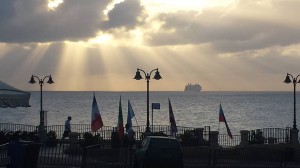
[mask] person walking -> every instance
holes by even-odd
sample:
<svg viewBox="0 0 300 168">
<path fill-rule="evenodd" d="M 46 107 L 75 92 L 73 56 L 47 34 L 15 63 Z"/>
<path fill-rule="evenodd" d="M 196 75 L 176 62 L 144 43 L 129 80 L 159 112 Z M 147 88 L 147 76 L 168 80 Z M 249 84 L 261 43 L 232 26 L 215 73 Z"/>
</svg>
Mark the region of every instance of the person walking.
<svg viewBox="0 0 300 168">
<path fill-rule="evenodd" d="M 68 116 L 67 120 L 65 122 L 65 127 L 63 135 L 62 140 L 69 136 L 69 134 L 71 131 L 71 127 L 70 122 L 72 118 L 70 117 L 72 116 Z"/>
</svg>

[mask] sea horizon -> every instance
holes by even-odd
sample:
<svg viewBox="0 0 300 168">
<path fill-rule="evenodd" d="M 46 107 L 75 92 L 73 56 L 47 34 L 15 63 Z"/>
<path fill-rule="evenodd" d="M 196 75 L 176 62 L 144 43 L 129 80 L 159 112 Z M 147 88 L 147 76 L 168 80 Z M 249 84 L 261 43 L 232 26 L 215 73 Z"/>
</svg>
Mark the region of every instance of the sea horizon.
<svg viewBox="0 0 300 168">
<path fill-rule="evenodd" d="M 212 130 L 218 130 L 218 119 L 219 107 L 221 103 L 228 124 L 233 134 L 239 134 L 239 130 L 248 130 L 266 128 L 283 128 L 292 126 L 293 116 L 293 94 L 288 91 L 235 91 L 231 92 L 227 91 L 202 91 L 198 93 L 186 93 L 183 91 L 150 91 L 149 100 L 150 123 L 152 123 L 151 118 L 151 103 L 161 103 L 161 110 L 153 110 L 153 117 L 154 125 L 169 125 L 168 112 L 168 99 L 170 99 L 177 126 L 201 128 L 206 126 L 210 126 Z M 90 124 L 91 118 L 93 91 L 45 91 L 43 94 L 43 110 L 47 111 L 47 125 L 63 125 L 68 115 L 72 116 L 72 124 Z M 95 94 L 102 118 L 105 126 L 116 126 L 117 123 L 120 95 L 122 107 L 124 124 L 126 123 L 128 99 L 130 101 L 137 119 L 138 123 L 133 122 L 133 125 L 146 125 L 146 91 L 124 91 L 120 92 L 114 91 L 95 91 Z M 39 125 L 40 97 L 40 91 L 32 91 L 30 101 L 31 107 L 25 108 L 20 107 L 14 108 L 4 108 L 0 109 L 0 123 L 16 123 L 34 125 Z M 220 123 L 220 133 L 226 133 L 224 124 Z M 300 98 L 296 103 L 300 109 Z M 300 116 L 297 112 L 297 120 Z"/>
</svg>

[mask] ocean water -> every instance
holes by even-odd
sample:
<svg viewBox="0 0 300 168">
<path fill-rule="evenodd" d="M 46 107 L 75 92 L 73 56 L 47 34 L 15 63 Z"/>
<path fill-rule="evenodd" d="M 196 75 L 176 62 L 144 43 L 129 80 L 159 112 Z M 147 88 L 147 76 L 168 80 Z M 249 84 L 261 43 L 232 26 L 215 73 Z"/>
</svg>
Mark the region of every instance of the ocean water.
<svg viewBox="0 0 300 168">
<path fill-rule="evenodd" d="M 239 130 L 249 130 L 263 128 L 279 128 L 292 127 L 293 123 L 293 92 L 208 92 L 204 91 L 199 93 L 171 92 L 150 92 L 150 105 L 149 109 L 150 113 L 150 125 L 151 123 L 151 103 L 161 103 L 161 110 L 153 110 L 153 121 L 154 125 L 169 125 L 168 112 L 168 98 L 170 99 L 177 126 L 198 127 L 210 126 L 212 130 L 218 130 L 218 126 L 221 133 L 226 133 L 225 124 L 218 122 L 219 105 L 221 103 L 228 124 L 233 134 L 239 134 Z M 47 111 L 47 125 L 63 125 L 68 115 L 72 116 L 71 124 L 90 124 L 92 107 L 93 92 L 43 92 L 43 109 Z M 95 92 L 98 105 L 105 126 L 116 126 L 118 116 L 120 95 L 122 106 L 124 124 L 126 122 L 127 115 L 128 99 L 131 102 L 137 121 L 133 120 L 133 125 L 146 125 L 146 107 L 147 105 L 146 92 Z M 21 107 L 15 108 L 0 108 L 0 123 L 16 123 L 34 125 L 39 125 L 40 97 L 40 92 L 31 92 L 30 103 L 31 107 L 25 108 Z M 295 97 L 299 97 L 296 102 L 297 108 L 300 109 L 300 101 L 299 92 Z M 297 124 L 300 119 L 299 110 L 297 110 Z"/>
</svg>

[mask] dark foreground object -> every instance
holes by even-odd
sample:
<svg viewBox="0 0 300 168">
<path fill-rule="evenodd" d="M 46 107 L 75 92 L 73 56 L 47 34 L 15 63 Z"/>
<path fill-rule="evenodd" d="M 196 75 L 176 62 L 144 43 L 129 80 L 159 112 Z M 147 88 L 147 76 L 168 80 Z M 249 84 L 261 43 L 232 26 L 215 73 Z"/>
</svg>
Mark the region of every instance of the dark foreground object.
<svg viewBox="0 0 300 168">
<path fill-rule="evenodd" d="M 28 142 L 22 141 L 24 142 L 11 142 L 8 146 L 8 156 L 10 156 L 10 164 L 6 167 L 11 168 L 36 168 L 39 154 L 40 147 L 41 145 L 37 143 L 32 142 Z"/>
<path fill-rule="evenodd" d="M 155 168 L 162 167 L 183 168 L 183 153 L 180 144 L 178 140 L 174 138 L 158 136 L 147 136 L 143 141 L 141 145 L 137 148 L 135 154 L 134 166 L 135 168 L 148 167 L 146 168 L 155 167 Z"/>
</svg>

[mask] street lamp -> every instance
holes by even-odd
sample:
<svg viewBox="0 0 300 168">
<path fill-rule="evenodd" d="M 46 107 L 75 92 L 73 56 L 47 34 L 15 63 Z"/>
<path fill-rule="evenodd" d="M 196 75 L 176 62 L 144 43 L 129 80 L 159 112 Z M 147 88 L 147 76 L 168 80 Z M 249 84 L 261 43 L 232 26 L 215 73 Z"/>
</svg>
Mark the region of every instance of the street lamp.
<svg viewBox="0 0 300 168">
<path fill-rule="evenodd" d="M 296 120 L 296 84 L 299 83 L 300 83 L 300 79 L 297 83 L 297 79 L 300 75 L 299 75 L 295 78 L 290 74 L 288 72 L 286 78 L 284 82 L 288 84 L 292 82 L 293 82 L 294 90 L 294 118 L 293 125 L 293 129 L 297 129 Z M 292 80 L 290 78 L 291 76 Z"/>
<path fill-rule="evenodd" d="M 159 73 L 158 68 L 154 69 L 149 73 L 146 73 L 144 70 L 137 68 L 137 71 L 135 76 L 134 79 L 138 80 L 143 79 L 143 78 L 140 73 L 141 72 L 143 72 L 145 76 L 145 80 L 147 81 L 147 119 L 146 132 L 152 132 L 150 131 L 149 116 L 149 82 L 152 72 L 156 71 L 155 74 L 156 75 L 152 78 L 158 80 L 162 78 Z"/>
<path fill-rule="evenodd" d="M 47 78 L 49 78 L 47 82 L 45 83 L 52 84 L 54 83 L 51 76 L 52 75 L 46 76 L 42 79 L 39 78 L 39 77 L 32 75 L 30 80 L 29 83 L 32 84 L 36 83 L 35 79 L 33 78 L 37 78 L 39 82 L 40 88 L 40 119 L 39 132 L 41 135 L 39 136 L 43 136 L 45 132 L 44 133 L 45 129 L 44 128 L 45 124 L 44 119 L 45 119 L 44 117 L 44 113 L 42 104 L 43 100 L 42 88 L 44 84 L 44 80 Z"/>
</svg>

